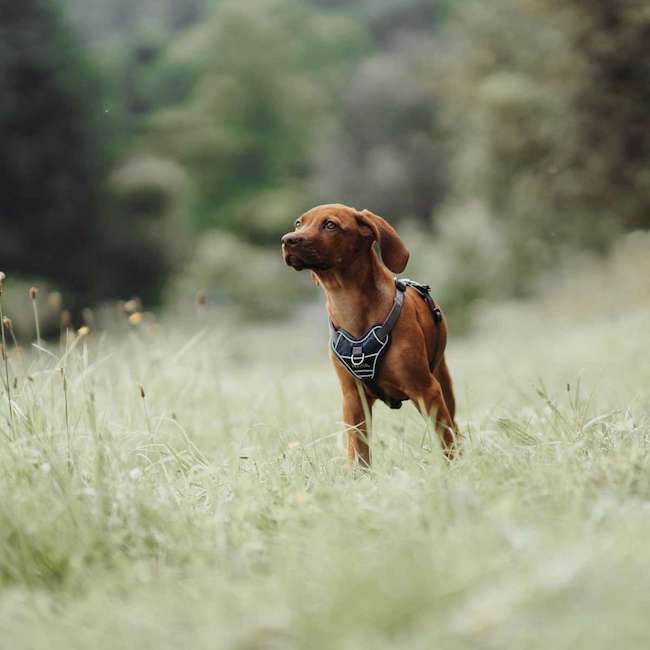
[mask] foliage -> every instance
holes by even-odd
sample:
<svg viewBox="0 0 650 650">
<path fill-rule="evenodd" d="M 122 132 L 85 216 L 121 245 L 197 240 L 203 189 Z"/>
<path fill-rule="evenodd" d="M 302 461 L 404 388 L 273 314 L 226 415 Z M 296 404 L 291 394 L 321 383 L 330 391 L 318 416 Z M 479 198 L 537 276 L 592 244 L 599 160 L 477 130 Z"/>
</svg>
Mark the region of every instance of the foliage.
<svg viewBox="0 0 650 650">
<path fill-rule="evenodd" d="M 381 50 L 389 48 L 395 41 L 399 41 L 406 34 L 411 36 L 418 35 L 429 38 L 434 30 L 445 21 L 453 5 L 465 0 L 309 0 L 312 4 L 325 8 L 336 9 L 344 12 L 367 25 L 376 46 Z"/>
<path fill-rule="evenodd" d="M 296 312 L 296 306 L 309 295 L 306 289 L 310 283 L 307 277 L 289 283 L 290 271 L 281 261 L 279 251 L 249 244 L 232 234 L 223 231 L 207 230 L 198 238 L 192 260 L 173 282 L 171 304 L 187 305 L 199 290 L 204 291 L 208 301 L 220 310 L 232 308 L 239 311 L 239 315 L 251 319 L 283 318 Z"/>
<path fill-rule="evenodd" d="M 0 259 L 7 272 L 33 278 L 44 278 L 65 293 L 68 306 L 76 308 L 99 299 L 137 292 L 149 301 L 157 301 L 172 260 L 157 241 L 152 228 L 142 222 L 142 215 L 115 202 L 106 184 L 114 154 L 112 117 L 103 104 L 104 90 L 100 76 L 89 62 L 78 41 L 50 2 L 30 0 L 25 2 L 3 4 L 3 19 L 0 28 L 0 135 L 3 145 L 0 155 L 0 217 L 2 224 Z M 161 213 L 149 218 L 159 222 L 167 215 Z"/>
<path fill-rule="evenodd" d="M 494 3 L 473 3 L 448 37 L 454 55 L 447 82 L 450 111 L 460 124 L 461 139 L 458 171 L 459 191 L 487 199 L 495 215 L 506 220 L 520 271 L 534 271 L 549 263 L 557 249 L 572 246 L 605 249 L 618 232 L 650 225 L 650 138 L 647 127 L 647 107 L 650 101 L 650 15 L 635 0 L 597 2 L 538 0 L 500 0 Z"/>
<path fill-rule="evenodd" d="M 163 150 L 186 165 L 198 182 L 198 226 L 216 225 L 258 242 L 274 240 L 283 229 L 266 218 L 262 197 L 275 196 L 279 188 L 288 186 L 295 199 L 286 206 L 285 220 L 316 202 L 341 200 L 389 214 L 394 219 L 412 215 L 428 225 L 433 210 L 445 197 L 447 182 L 442 160 L 446 159 L 446 139 L 438 125 L 438 103 L 435 74 L 430 62 L 436 55 L 431 37 L 439 26 L 443 10 L 440 2 L 410 2 L 324 11 L 308 10 L 292 0 L 220 2 L 207 24 L 192 31 L 172 48 L 167 60 L 180 67 L 201 60 L 196 84 L 188 103 L 157 113 L 152 123 L 153 139 L 168 144 Z M 390 40 L 380 34 L 389 25 Z"/>
<path fill-rule="evenodd" d="M 215 0 L 140 0 L 136 3 L 129 0 L 66 0 L 68 12 L 76 24 L 90 41 L 112 36 L 117 32 L 135 32 L 147 23 L 156 25 L 161 28 L 172 31 L 191 25 L 203 17 L 208 7 Z"/>
<path fill-rule="evenodd" d="M 2 236 L 0 240 L 0 259 L 7 270 L 19 270 L 26 274 L 56 278 L 60 285 L 80 296 L 92 295 L 95 286 L 107 282 L 101 271 L 90 274 L 99 254 L 97 207 L 106 201 L 102 186 L 108 167 L 106 122 L 98 99 L 101 93 L 97 77 L 85 61 L 82 50 L 50 3 L 39 0 L 29 0 L 19 3 L 3 2 L 3 17 L 0 27 L 0 135 L 3 145 L 0 151 L 0 217 L 2 221 Z"/>
<path fill-rule="evenodd" d="M 431 62 L 435 59 L 437 45 L 429 33 L 427 37 L 405 36 L 391 49 L 372 52 L 359 63 L 342 95 L 338 110 L 340 117 L 337 125 L 317 140 L 314 158 L 315 171 L 311 189 L 315 202 L 341 201 L 361 208 L 367 207 L 396 221 L 409 217 L 417 219 L 424 226 L 430 225 L 433 214 L 447 197 L 448 181 L 447 171 L 448 137 L 439 120 L 440 102 L 437 72 Z"/>
<path fill-rule="evenodd" d="M 444 312 L 451 329 L 456 335 L 469 330 L 473 326 L 476 313 L 486 301 L 502 300 L 512 294 L 514 281 L 512 275 L 512 254 L 507 245 L 501 223 L 493 218 L 481 203 L 475 203 L 455 206 L 440 216 L 434 233 L 423 230 L 417 223 L 406 224 L 400 228 L 400 234 L 408 245 L 411 255 L 405 275 L 431 285 L 433 296 Z"/>
<path fill-rule="evenodd" d="M 207 22 L 176 44 L 169 56 L 173 62 L 202 61 L 198 80 L 188 102 L 175 108 L 158 112 L 151 123 L 152 136 L 157 146 L 180 161 L 190 172 L 198 187 L 197 226 L 203 227 L 216 225 L 257 241 L 267 241 L 270 230 L 275 242 L 278 228 L 262 224 L 265 214 L 253 211 L 258 195 L 300 185 L 307 176 L 314 131 L 326 124 L 335 104 L 337 89 L 347 61 L 360 47 L 358 32 L 351 24 L 333 17 L 318 16 L 293 0 L 221 2 Z M 302 194 L 289 207 L 287 216 L 307 207 Z"/>
<path fill-rule="evenodd" d="M 8 7 L 0 53 L 2 80 L 0 127 L 4 139 L 1 219 L 7 223 L 0 246 L 2 264 L 26 276 L 43 275 L 70 294 L 77 303 L 133 293 L 155 302 L 166 291 L 168 278 L 196 247 L 197 263 L 189 265 L 175 288 L 193 281 L 224 298 L 231 289 L 205 256 L 205 243 L 224 233 L 224 243 L 251 256 L 250 263 L 280 258 L 259 248 L 274 245 L 298 213 L 319 202 L 340 201 L 371 209 L 409 231 L 415 242 L 414 268 L 427 272 L 427 251 L 444 261 L 443 281 L 436 292 L 460 308 L 482 298 L 525 295 L 537 287 L 544 271 L 586 249 L 603 253 L 621 233 L 650 226 L 650 144 L 647 127 L 650 25 L 647 11 L 634 0 L 588 3 L 581 0 L 496 0 L 488 4 L 469 0 L 142 0 L 65 0 L 66 16 L 81 34 L 77 36 L 43 0 Z M 265 278 L 268 292 L 280 299 L 285 288 L 280 267 Z M 486 235 L 489 258 L 476 242 Z M 252 271 L 249 286 L 263 286 Z M 42 179 L 41 191 L 33 193 L 34 179 Z M 283 311 L 296 297 L 287 291 Z M 475 267 L 489 271 L 471 278 Z M 49 86 L 33 82 L 45 75 Z"/>
</svg>

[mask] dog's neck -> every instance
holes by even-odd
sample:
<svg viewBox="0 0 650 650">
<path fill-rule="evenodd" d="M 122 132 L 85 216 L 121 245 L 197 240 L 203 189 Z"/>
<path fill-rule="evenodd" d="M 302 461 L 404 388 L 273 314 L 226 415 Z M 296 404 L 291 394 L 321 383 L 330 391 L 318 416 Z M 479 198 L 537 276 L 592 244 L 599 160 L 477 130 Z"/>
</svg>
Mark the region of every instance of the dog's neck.
<svg viewBox="0 0 650 650">
<path fill-rule="evenodd" d="M 360 337 L 372 326 L 383 321 L 391 309 L 395 296 L 395 287 L 393 275 L 379 260 L 376 253 L 371 249 L 369 255 L 358 256 L 347 268 L 316 272 L 320 284 L 323 288 L 326 296 L 326 306 L 331 321 L 337 327 L 342 327 L 355 337 Z"/>
</svg>

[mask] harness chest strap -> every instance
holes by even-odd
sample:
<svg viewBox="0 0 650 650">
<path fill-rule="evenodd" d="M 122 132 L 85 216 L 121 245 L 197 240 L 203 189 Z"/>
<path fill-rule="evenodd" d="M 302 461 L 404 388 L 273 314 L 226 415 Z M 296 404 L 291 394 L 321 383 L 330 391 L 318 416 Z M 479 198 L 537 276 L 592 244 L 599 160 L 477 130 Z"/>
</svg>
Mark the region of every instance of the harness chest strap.
<svg viewBox="0 0 650 650">
<path fill-rule="evenodd" d="M 429 287 L 408 279 L 399 279 L 395 278 L 396 292 L 392 308 L 383 323 L 374 326 L 368 330 L 364 336 L 356 338 L 342 328 L 336 328 L 330 320 L 330 345 L 333 352 L 350 373 L 356 378 L 362 380 L 378 397 L 392 408 L 401 408 L 401 400 L 396 400 L 386 396 L 378 384 L 376 377 L 378 372 L 380 363 L 390 344 L 390 333 L 400 317 L 406 288 L 410 286 L 426 301 L 432 312 L 436 326 L 436 338 L 433 358 L 430 365 L 432 371 L 435 366 L 438 351 L 442 316 L 440 310 L 430 296 Z"/>
</svg>

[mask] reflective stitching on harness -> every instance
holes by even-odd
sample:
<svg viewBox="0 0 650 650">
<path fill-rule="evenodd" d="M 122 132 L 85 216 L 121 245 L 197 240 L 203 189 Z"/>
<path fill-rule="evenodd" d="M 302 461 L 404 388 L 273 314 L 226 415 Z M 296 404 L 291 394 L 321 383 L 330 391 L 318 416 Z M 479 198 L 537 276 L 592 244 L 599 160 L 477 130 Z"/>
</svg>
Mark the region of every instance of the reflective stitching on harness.
<svg viewBox="0 0 650 650">
<path fill-rule="evenodd" d="M 388 334 L 383 341 L 377 334 L 378 330 L 382 330 L 384 325 L 376 325 L 361 338 L 357 339 L 341 329 L 335 330 L 337 334 L 336 339 L 331 342 L 332 350 L 350 372 L 359 379 L 371 379 L 376 376 L 378 362 L 389 344 L 390 338 Z"/>
</svg>

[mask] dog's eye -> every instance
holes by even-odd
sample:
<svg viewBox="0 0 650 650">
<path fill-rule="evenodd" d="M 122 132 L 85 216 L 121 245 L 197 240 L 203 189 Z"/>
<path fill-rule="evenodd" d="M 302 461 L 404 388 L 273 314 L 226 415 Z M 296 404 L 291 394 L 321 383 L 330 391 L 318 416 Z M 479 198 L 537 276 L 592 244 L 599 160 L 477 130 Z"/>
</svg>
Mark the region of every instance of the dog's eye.
<svg viewBox="0 0 650 650">
<path fill-rule="evenodd" d="M 324 229 L 333 230 L 337 228 L 337 226 L 335 222 L 331 220 L 328 220 L 324 222 L 323 227 Z"/>
<path fill-rule="evenodd" d="M 294 225 L 296 229 L 300 228 L 301 224 L 301 222 L 298 218 L 298 220 L 296 220 Z"/>
</svg>

